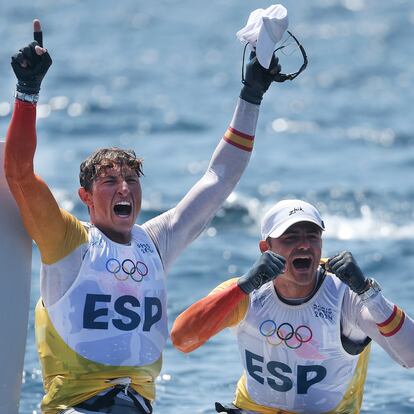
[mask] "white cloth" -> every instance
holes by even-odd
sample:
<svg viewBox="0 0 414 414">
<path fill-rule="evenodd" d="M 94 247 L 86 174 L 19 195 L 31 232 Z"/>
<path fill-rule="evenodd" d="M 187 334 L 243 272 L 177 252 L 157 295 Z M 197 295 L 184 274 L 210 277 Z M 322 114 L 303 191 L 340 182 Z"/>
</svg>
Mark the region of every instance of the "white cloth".
<svg viewBox="0 0 414 414">
<path fill-rule="evenodd" d="M 253 49 L 256 49 L 257 58 L 260 64 L 265 68 L 269 68 L 272 56 L 277 44 L 282 38 L 288 26 L 288 15 L 287 10 L 282 4 L 277 4 L 271 6 L 266 9 L 257 9 L 252 12 L 249 17 L 246 26 L 237 32 L 236 35 L 240 41 L 249 43 Z"/>
</svg>

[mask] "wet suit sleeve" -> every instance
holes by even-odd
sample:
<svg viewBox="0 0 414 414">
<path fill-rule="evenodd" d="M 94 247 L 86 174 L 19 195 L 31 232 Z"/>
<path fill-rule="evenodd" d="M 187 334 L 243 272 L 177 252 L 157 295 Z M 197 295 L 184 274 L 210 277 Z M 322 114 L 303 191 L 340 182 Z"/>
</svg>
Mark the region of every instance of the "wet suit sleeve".
<svg viewBox="0 0 414 414">
<path fill-rule="evenodd" d="M 175 347 L 183 352 L 188 353 L 196 349 L 202 345 L 210 338 L 225 328 L 237 325 L 245 316 L 248 307 L 249 297 L 240 289 L 236 283 L 236 279 L 232 279 L 220 285 L 215 289 L 206 297 L 193 304 L 186 310 L 178 316 L 173 325 L 171 333 L 171 338 Z"/>
<path fill-rule="evenodd" d="M 350 302 L 351 306 L 348 310 L 349 314 L 353 314 L 352 318 L 354 319 L 359 329 L 376 342 L 389 354 L 391 358 L 404 367 L 409 368 L 414 367 L 414 350 L 413 346 L 414 340 L 414 321 L 400 308 L 385 298 L 381 292 L 374 297 L 362 302 L 356 294 L 352 294 L 353 298 Z"/>
<path fill-rule="evenodd" d="M 172 263 L 188 244 L 192 242 L 204 229 L 213 217 L 218 209 L 234 189 L 247 165 L 253 148 L 254 137 L 260 106 L 251 104 L 240 99 L 229 127 L 217 146 L 214 152 L 207 170 L 201 179 L 193 186 L 176 207 L 144 224 L 145 229 L 151 237 L 158 249 L 166 271 L 168 270 Z"/>
<path fill-rule="evenodd" d="M 5 174 L 11 191 L 17 203 L 26 230 L 39 247 L 43 263 L 51 264 L 57 261 L 75 246 L 80 244 L 86 238 L 86 232 L 75 218 L 65 211 L 60 209 L 50 190 L 44 181 L 34 173 L 33 160 L 36 147 L 36 106 L 30 103 L 16 100 L 12 119 L 7 134 L 5 150 Z"/>
</svg>

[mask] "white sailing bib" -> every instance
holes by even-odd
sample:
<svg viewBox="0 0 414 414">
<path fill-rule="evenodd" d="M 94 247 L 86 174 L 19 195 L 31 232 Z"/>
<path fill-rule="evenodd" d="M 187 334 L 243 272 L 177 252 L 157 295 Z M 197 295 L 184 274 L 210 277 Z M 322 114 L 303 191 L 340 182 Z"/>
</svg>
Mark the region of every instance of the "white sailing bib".
<svg viewBox="0 0 414 414">
<path fill-rule="evenodd" d="M 168 335 L 165 276 L 160 258 L 154 244 L 142 228 L 135 225 L 132 232 L 131 245 L 123 245 L 113 242 L 94 226 L 89 228 L 89 245 L 78 275 L 74 283 L 62 298 L 47 309 L 50 318 L 55 328 L 66 344 L 81 356 L 98 363 L 119 366 L 138 366 L 151 364 L 160 357 Z"/>
<path fill-rule="evenodd" d="M 240 351 L 246 374 L 246 388 L 252 400 L 261 405 L 306 414 L 327 412 L 335 408 L 341 401 L 353 376 L 359 357 L 350 355 L 342 348 L 340 334 L 340 311 L 346 286 L 333 275 L 329 275 L 312 298 L 306 303 L 294 306 L 286 304 L 279 299 L 271 282 L 251 294 L 249 309 L 245 318 L 236 329 Z"/>
</svg>

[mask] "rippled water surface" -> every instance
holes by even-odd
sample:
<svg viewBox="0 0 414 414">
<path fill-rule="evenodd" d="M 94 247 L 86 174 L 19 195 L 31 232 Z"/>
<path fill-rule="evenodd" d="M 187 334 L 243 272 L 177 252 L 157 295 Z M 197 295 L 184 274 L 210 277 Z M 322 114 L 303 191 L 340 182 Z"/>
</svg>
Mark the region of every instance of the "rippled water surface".
<svg viewBox="0 0 414 414">
<path fill-rule="evenodd" d="M 324 245 L 325 256 L 346 249 L 352 251 L 367 274 L 378 278 L 387 297 L 414 316 L 414 191 L 413 187 L 414 147 L 413 125 L 414 77 L 414 8 L 411 0 L 378 1 L 370 0 L 286 0 L 291 30 L 302 40 L 309 57 L 309 68 L 292 83 L 271 86 L 262 106 L 255 148 L 249 167 L 236 190 L 203 235 L 180 258 L 169 275 L 169 324 L 183 309 L 229 276 L 240 275 L 254 262 L 258 254 L 259 223 L 262 212 L 282 197 L 299 197 L 315 203 L 323 213 L 327 228 Z M 0 136 L 6 134 L 15 80 L 9 66 L 9 56 L 31 39 L 31 20 L 38 16 L 44 25 L 44 43 L 55 61 L 45 80 L 39 105 L 37 171 L 50 185 L 63 206 L 85 220 L 87 215 L 76 196 L 79 162 L 98 146 L 115 145 L 134 148 L 145 160 L 144 207 L 139 223 L 173 206 L 202 173 L 215 146 L 229 123 L 239 91 L 242 47 L 235 37 L 253 8 L 270 6 L 271 2 L 160 0 L 151 2 L 124 0 L 119 2 L 66 0 L 1 1 L 0 32 Z M 156 413 L 213 413 L 214 401 L 230 401 L 241 370 L 237 348 L 231 333 L 223 332 L 190 356 L 182 356 L 168 343 L 164 356 L 164 365 L 157 387 Z M 414 413 L 414 373 L 397 366 L 377 345 L 373 347 L 362 413 Z M 36 248 L 34 254 L 30 319 L 21 402 L 21 413 L 39 413 L 42 385 L 34 343 L 33 308 L 39 294 L 39 257 Z M 300 61 L 295 54 L 280 57 L 286 68 Z"/>
</svg>

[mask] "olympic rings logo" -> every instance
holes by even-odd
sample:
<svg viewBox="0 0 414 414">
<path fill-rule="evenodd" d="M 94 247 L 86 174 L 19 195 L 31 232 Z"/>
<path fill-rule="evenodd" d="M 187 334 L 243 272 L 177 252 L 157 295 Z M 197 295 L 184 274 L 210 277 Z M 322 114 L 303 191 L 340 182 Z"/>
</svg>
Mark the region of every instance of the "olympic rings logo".
<svg viewBox="0 0 414 414">
<path fill-rule="evenodd" d="M 121 262 L 114 258 L 109 258 L 106 263 L 106 268 L 109 273 L 113 274 L 116 279 L 121 281 L 125 281 L 129 277 L 136 282 L 141 282 L 144 276 L 148 275 L 148 267 L 144 262 L 140 261 L 135 262 L 130 259 L 126 259 Z"/>
<path fill-rule="evenodd" d="M 308 342 L 312 339 L 313 335 L 311 328 L 305 325 L 300 325 L 295 329 L 291 324 L 286 322 L 279 325 L 279 326 L 272 320 L 269 319 L 262 322 L 259 328 L 260 333 L 264 336 L 269 344 L 273 346 L 278 346 L 283 343 L 290 349 L 297 349 L 303 344 Z"/>
</svg>

